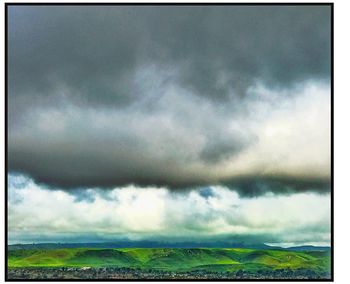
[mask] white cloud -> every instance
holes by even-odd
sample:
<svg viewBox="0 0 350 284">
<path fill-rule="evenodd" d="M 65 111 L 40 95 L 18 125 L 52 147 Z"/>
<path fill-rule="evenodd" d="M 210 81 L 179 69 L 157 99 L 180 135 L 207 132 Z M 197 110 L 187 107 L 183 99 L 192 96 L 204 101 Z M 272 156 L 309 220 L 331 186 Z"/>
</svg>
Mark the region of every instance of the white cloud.
<svg viewBox="0 0 350 284">
<path fill-rule="evenodd" d="M 48 190 L 21 176 L 9 175 L 9 200 L 8 229 L 10 242 L 20 241 L 28 235 L 38 238 L 44 235 L 58 236 L 67 235 L 78 237 L 81 235 L 98 234 L 102 239 L 126 237 L 140 239 L 170 237 L 198 238 L 211 236 L 216 237 L 223 235 L 268 235 L 272 237 L 270 242 L 289 243 L 330 243 L 330 195 L 320 195 L 312 193 L 299 193 L 286 196 L 269 194 L 256 198 L 241 198 L 236 192 L 220 186 L 212 186 L 207 194 L 203 194 L 203 190 L 193 190 L 188 192 L 176 193 L 163 188 L 138 188 L 134 186 L 129 186 L 108 191 L 102 191 L 98 189 L 89 189 L 84 192 L 85 198 L 58 190 Z"/>
<path fill-rule="evenodd" d="M 295 89 L 284 91 L 272 91 L 261 86 L 257 86 L 249 91 L 255 103 L 248 105 L 252 107 L 251 114 L 254 118 L 248 118 L 250 129 L 258 138 L 256 143 L 228 161 L 226 169 L 227 175 L 252 174 L 256 173 L 266 175 L 280 175 L 302 177 L 330 177 L 330 144 L 331 140 L 330 125 L 330 101 L 329 86 L 310 82 Z M 291 96 L 290 92 L 297 93 Z"/>
</svg>

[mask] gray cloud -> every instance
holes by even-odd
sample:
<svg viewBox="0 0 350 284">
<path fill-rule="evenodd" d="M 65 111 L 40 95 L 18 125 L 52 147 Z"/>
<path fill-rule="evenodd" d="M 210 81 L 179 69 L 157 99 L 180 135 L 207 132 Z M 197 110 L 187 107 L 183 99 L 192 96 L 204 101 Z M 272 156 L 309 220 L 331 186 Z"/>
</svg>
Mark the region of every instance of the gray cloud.
<svg viewBox="0 0 350 284">
<path fill-rule="evenodd" d="M 306 178 L 298 177 L 298 178 L 278 176 L 266 176 L 268 177 L 260 176 L 248 176 L 244 177 L 237 177 L 230 181 L 226 181 L 222 182 L 223 185 L 235 190 L 243 196 L 250 197 L 263 195 L 270 191 L 276 193 L 291 194 L 300 192 L 311 191 L 321 193 L 319 194 L 329 193 L 331 187 L 331 183 L 329 178 L 318 178 L 312 177 Z"/>
<path fill-rule="evenodd" d="M 239 93 L 256 80 L 262 80 L 276 86 L 290 85 L 301 80 L 320 78 L 329 79 L 330 57 L 330 7 L 318 6 L 222 7 L 72 7 L 20 7 L 16 6 L 9 9 L 9 55 L 10 77 L 9 86 L 14 96 L 18 95 L 37 94 L 39 101 L 46 100 L 50 102 L 50 97 L 56 95 L 53 90 L 66 86 L 78 100 L 93 104 L 117 105 L 137 99 L 143 94 L 135 94 L 133 83 L 129 79 L 139 66 L 151 62 L 155 64 L 175 66 L 181 70 L 180 75 L 175 80 L 200 95 L 206 95 L 213 100 L 229 94 L 229 89 L 233 88 Z"/>
<path fill-rule="evenodd" d="M 260 147 L 261 135 L 257 129 L 263 129 L 269 113 L 297 100 L 300 87 L 309 82 L 326 85 L 323 89 L 329 90 L 330 50 L 330 8 L 325 6 L 265 6 L 193 7 L 115 6 L 111 7 L 9 6 L 9 75 L 8 113 L 9 123 L 9 171 L 28 174 L 39 182 L 54 187 L 70 188 L 93 187 L 110 187 L 129 184 L 165 186 L 175 188 L 221 183 L 240 175 L 240 163 L 228 172 L 228 168 L 248 152 Z M 260 175 L 274 177 L 278 163 L 272 161 L 267 165 L 248 161 L 257 168 L 246 170 L 243 174 L 252 177 L 253 183 Z M 328 163 L 314 159 L 308 165 L 311 180 L 329 179 Z M 278 96 L 262 97 L 251 92 L 259 83 Z M 290 174 L 289 180 L 297 180 L 300 175 L 295 173 L 296 164 L 282 170 L 281 176 Z M 262 193 L 261 186 L 255 190 L 240 184 L 242 194 Z M 321 120 L 312 124 L 316 133 L 328 131 Z M 296 108 L 289 112 L 283 112 L 276 120 L 295 116 Z M 292 149 L 288 146 L 301 160 L 306 159 L 300 149 Z M 309 138 L 308 150 L 319 137 Z M 281 152 L 278 159 L 283 160 L 287 154 Z M 328 151 L 318 154 L 322 157 L 330 155 Z M 310 186 L 302 186 L 297 189 L 310 190 Z M 306 122 L 299 120 L 301 130 Z M 273 173 L 264 174 L 272 166 Z M 316 190 L 324 189 L 323 182 Z M 293 137 L 300 135 L 293 130 Z"/>
</svg>

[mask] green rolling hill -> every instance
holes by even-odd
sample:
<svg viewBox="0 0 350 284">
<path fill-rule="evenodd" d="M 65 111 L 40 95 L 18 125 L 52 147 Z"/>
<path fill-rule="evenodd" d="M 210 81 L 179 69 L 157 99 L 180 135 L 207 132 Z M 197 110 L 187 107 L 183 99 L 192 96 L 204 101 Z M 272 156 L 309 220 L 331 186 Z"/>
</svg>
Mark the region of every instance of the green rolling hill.
<svg viewBox="0 0 350 284">
<path fill-rule="evenodd" d="M 286 268 L 294 270 L 299 269 L 309 269 L 313 271 L 322 273 L 330 271 L 330 251 L 304 251 L 270 250 L 242 249 L 237 248 L 227 249 L 198 248 L 194 249 L 166 248 L 129 248 L 121 249 L 71 248 L 69 249 L 45 249 L 23 250 L 12 250 L 8 251 L 8 263 L 9 269 L 14 268 L 25 268 L 38 267 L 42 268 L 65 267 L 122 267 L 142 269 L 152 269 L 166 271 L 188 271 L 201 270 L 219 272 L 231 272 L 241 270 L 254 272 L 260 269 L 271 270 L 282 269 Z"/>
</svg>

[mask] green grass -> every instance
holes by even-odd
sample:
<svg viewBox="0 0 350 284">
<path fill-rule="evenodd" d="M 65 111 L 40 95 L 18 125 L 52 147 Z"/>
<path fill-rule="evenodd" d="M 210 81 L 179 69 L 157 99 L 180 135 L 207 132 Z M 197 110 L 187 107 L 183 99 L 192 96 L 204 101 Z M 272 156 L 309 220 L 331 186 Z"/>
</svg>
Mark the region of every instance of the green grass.
<svg viewBox="0 0 350 284">
<path fill-rule="evenodd" d="M 219 271 L 236 271 L 240 269 L 248 271 L 256 271 L 260 269 L 281 269 L 285 268 L 294 269 L 309 269 L 318 272 L 328 272 L 330 269 L 330 256 L 328 251 L 318 252 L 312 251 L 308 252 L 275 250 L 231 249 L 211 249 L 207 248 L 187 249 L 137 248 L 115 249 L 101 249 L 73 248 L 71 249 L 33 250 L 10 250 L 8 253 L 8 260 L 9 268 L 48 267 L 105 267 L 109 266 L 164 270 L 171 271 L 187 271 L 196 270 Z"/>
</svg>

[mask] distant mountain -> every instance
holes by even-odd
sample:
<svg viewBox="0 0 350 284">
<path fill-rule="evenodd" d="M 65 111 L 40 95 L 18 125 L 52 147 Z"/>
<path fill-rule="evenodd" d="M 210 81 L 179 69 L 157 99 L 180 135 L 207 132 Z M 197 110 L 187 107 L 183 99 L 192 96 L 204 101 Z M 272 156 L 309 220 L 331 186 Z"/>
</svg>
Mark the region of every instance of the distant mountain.
<svg viewBox="0 0 350 284">
<path fill-rule="evenodd" d="M 22 244 L 14 244 L 8 246 L 8 250 L 31 249 L 49 249 L 72 248 L 103 248 L 107 249 L 118 248 L 239 248 L 262 249 L 278 250 L 299 251 L 323 251 L 330 250 L 330 247 L 304 246 L 293 247 L 285 248 L 274 246 L 269 246 L 265 244 L 259 244 L 239 242 L 172 242 L 174 243 L 151 241 L 120 241 L 116 242 L 111 242 L 89 243 L 44 243 Z"/>
<path fill-rule="evenodd" d="M 330 247 L 324 246 L 316 246 L 309 245 L 305 246 L 300 246 L 284 248 L 285 250 L 294 251 L 327 251 L 331 249 Z"/>
</svg>

